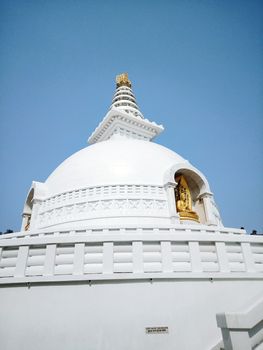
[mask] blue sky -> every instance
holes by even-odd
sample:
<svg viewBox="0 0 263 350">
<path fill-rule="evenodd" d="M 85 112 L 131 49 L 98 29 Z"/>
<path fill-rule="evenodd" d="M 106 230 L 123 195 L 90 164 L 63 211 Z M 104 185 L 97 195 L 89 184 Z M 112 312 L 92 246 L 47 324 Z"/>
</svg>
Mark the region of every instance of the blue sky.
<svg viewBox="0 0 263 350">
<path fill-rule="evenodd" d="M 86 140 L 108 110 L 115 88 L 114 79 L 116 74 L 127 71 L 133 84 L 133 89 L 144 116 L 165 126 L 165 131 L 156 141 L 179 153 L 205 174 L 208 179 L 221 213 L 225 226 L 234 227 L 244 226 L 249 231 L 256 229 L 263 232 L 262 198 L 263 192 L 262 178 L 263 162 L 262 150 L 263 112 L 263 1 L 204 0 L 100 1 L 76 0 L 72 1 L 2 0 L 0 4 L 0 39 L 1 45 L 0 68 L 1 83 L 0 90 L 1 202 L 0 231 L 9 228 L 16 230 L 20 228 L 22 207 L 32 180 L 43 181 L 66 158 L 86 145 Z"/>
</svg>

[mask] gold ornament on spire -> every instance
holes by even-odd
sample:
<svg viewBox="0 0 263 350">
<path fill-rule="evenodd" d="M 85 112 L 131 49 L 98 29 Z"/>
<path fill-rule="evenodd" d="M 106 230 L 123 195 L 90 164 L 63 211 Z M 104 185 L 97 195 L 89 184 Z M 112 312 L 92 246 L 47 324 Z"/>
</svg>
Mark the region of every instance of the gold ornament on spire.
<svg viewBox="0 0 263 350">
<path fill-rule="evenodd" d="M 176 199 L 176 208 L 181 220 L 191 220 L 199 222 L 199 218 L 197 214 L 193 211 L 192 210 L 192 202 L 191 193 L 189 187 L 185 178 L 181 175 L 180 175 L 176 177 L 175 181 L 177 182 L 177 186 L 175 191 Z"/>
<path fill-rule="evenodd" d="M 131 87 L 131 83 L 129 79 L 128 78 L 128 73 L 123 73 L 121 74 L 116 76 L 116 84 L 117 88 L 121 86 L 124 86 Z"/>
</svg>

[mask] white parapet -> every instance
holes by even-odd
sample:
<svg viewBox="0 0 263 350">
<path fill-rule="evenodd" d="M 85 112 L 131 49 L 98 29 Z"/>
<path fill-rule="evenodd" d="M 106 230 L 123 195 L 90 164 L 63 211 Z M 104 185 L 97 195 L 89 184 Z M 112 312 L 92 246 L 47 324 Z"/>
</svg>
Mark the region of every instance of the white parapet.
<svg viewBox="0 0 263 350">
<path fill-rule="evenodd" d="M 263 237 L 245 235 L 243 230 L 237 230 L 218 227 L 203 226 L 177 225 L 178 226 L 148 227 L 135 228 L 131 227 L 97 227 L 85 229 L 66 231 L 36 231 L 24 232 L 2 235 L 0 241 L 0 283 L 14 283 L 89 280 L 161 279 L 166 278 L 172 279 L 189 278 L 226 279 L 241 278 L 263 279 Z"/>
</svg>

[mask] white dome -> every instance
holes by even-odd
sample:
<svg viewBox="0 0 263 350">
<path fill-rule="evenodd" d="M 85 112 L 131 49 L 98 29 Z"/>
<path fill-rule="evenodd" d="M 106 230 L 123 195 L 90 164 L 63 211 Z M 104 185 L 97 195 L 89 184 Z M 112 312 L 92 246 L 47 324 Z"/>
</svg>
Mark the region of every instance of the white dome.
<svg viewBox="0 0 263 350">
<path fill-rule="evenodd" d="M 45 181 L 51 195 L 89 186 L 94 186 L 118 184 L 130 184 L 163 185 L 164 177 L 165 172 L 175 164 L 185 162 L 183 158 L 174 152 L 162 146 L 152 142 L 132 139 L 123 139 L 119 140 L 113 140 L 101 142 L 95 144 L 87 147 L 74 154 L 63 162 Z"/>
<path fill-rule="evenodd" d="M 169 225 L 181 222 L 176 206 L 175 193 L 176 184 L 175 179 L 175 174 L 185 176 L 189 187 L 191 204 L 188 209 L 195 214 L 194 220 L 183 220 L 212 225 L 221 223 L 220 216 L 216 207 L 206 178 L 186 160 L 174 152 L 151 141 L 164 130 L 163 126 L 142 117 L 131 89 L 127 74 L 123 74 L 117 77 L 117 89 L 110 109 L 88 140 L 91 145 L 74 154 L 63 162 L 48 178 L 45 183 L 33 182 L 25 203 L 23 214 L 22 229 L 45 229 L 53 227 L 69 230 L 78 227 L 121 225 L 130 225 L 135 228 L 139 225 Z"/>
</svg>

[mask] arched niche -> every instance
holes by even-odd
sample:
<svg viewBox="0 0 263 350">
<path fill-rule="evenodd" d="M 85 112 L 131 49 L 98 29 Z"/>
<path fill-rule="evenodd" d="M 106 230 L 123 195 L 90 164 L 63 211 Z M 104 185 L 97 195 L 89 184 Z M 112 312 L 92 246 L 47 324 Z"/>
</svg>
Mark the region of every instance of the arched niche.
<svg viewBox="0 0 263 350">
<path fill-rule="evenodd" d="M 202 224 L 206 224 L 206 218 L 204 205 L 200 199 L 200 194 L 206 192 L 206 185 L 203 179 L 197 174 L 193 171 L 188 169 L 180 169 L 174 173 L 174 179 L 177 184 L 175 191 L 175 196 L 179 186 L 178 181 L 186 181 L 185 185 L 188 187 L 190 194 L 189 202 L 191 202 L 188 208 L 189 212 L 189 218 L 185 217 L 184 220 L 187 221 L 193 221 L 198 222 Z M 176 206 L 178 213 L 180 209 Z"/>
<path fill-rule="evenodd" d="M 194 201 L 198 200 L 197 199 L 202 193 L 207 192 L 207 186 L 204 180 L 200 177 L 201 176 L 192 170 L 183 168 L 178 170 L 174 173 L 174 181 L 178 176 L 182 175 L 186 180 L 190 190 L 192 199 Z"/>
<path fill-rule="evenodd" d="M 194 167 L 187 161 L 179 164 L 175 164 L 172 168 L 168 169 L 164 177 L 165 184 L 168 183 L 174 183 L 174 200 L 175 204 L 174 209 L 178 215 L 178 207 L 176 201 L 176 190 L 177 184 L 175 179 L 180 176 L 183 176 L 187 183 L 190 192 L 191 198 L 191 211 L 197 214 L 200 220 L 194 220 L 194 214 L 191 221 L 186 219 L 180 221 L 186 223 L 198 223 L 207 225 L 211 223 L 210 216 L 211 218 L 211 205 L 210 200 L 213 196 L 210 190 L 208 182 L 206 178 L 199 170 Z M 209 195 L 208 202 L 204 202 L 204 197 Z"/>
<path fill-rule="evenodd" d="M 26 199 L 23 210 L 22 217 L 22 224 L 21 231 L 26 231 L 35 227 L 35 223 L 37 218 L 39 206 L 40 204 L 43 200 L 48 194 L 48 190 L 45 184 L 43 183 L 33 181 L 28 193 Z"/>
</svg>

